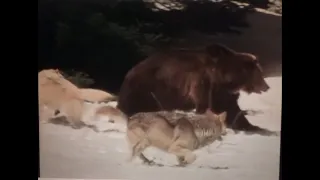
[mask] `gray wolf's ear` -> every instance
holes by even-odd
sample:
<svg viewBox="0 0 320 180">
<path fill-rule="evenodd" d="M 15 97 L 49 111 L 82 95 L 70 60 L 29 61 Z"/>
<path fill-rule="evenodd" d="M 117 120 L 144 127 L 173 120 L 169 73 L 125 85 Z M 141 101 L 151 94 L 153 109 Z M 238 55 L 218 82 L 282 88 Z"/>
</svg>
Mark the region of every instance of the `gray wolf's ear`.
<svg viewBox="0 0 320 180">
<path fill-rule="evenodd" d="M 227 118 L 227 112 L 225 111 L 223 112 L 218 115 L 219 119 L 221 122 L 225 122 Z"/>
<path fill-rule="evenodd" d="M 220 118 L 220 116 L 213 112 L 212 111 L 210 108 L 207 108 L 206 112 L 204 113 L 211 118 L 213 119 L 211 120 L 215 120 Z"/>
<path fill-rule="evenodd" d="M 213 113 L 210 108 L 207 108 L 205 112 L 207 114 L 213 114 Z"/>
<path fill-rule="evenodd" d="M 205 113 L 206 115 L 214 119 L 220 118 L 218 117 L 220 116 L 215 113 L 209 108 L 208 107 Z"/>
</svg>

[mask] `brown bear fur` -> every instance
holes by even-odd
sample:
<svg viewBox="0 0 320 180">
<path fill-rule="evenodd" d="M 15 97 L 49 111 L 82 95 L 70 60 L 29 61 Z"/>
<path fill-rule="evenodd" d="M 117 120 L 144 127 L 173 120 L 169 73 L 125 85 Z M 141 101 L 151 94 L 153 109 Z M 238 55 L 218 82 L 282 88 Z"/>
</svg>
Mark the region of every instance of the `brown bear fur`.
<svg viewBox="0 0 320 180">
<path fill-rule="evenodd" d="M 269 134 L 274 132 L 250 124 L 243 113 L 237 118 L 235 118 L 241 110 L 237 103 L 240 89 L 249 93 L 259 93 L 267 91 L 269 88 L 263 77 L 262 70 L 257 59 L 254 55 L 247 53 L 241 53 L 219 44 L 212 44 L 204 48 L 196 50 L 170 50 L 162 51 L 152 55 L 132 68 L 127 74 L 120 90 L 118 104 L 118 108 L 129 116 L 139 112 L 146 112 L 164 110 L 172 110 L 176 109 L 185 110 L 190 110 L 196 108 L 196 113 L 204 113 L 207 108 L 211 107 L 212 111 L 216 113 L 227 111 L 228 115 L 227 122 L 228 127 L 238 130 L 263 134 Z M 232 122 L 237 119 L 235 123 Z"/>
</svg>

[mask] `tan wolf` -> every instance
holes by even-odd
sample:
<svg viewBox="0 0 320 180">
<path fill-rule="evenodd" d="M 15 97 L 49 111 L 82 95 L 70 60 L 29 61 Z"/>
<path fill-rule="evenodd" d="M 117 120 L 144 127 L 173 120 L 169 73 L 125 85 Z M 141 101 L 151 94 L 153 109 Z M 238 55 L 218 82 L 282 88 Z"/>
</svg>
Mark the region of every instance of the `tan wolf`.
<svg viewBox="0 0 320 180">
<path fill-rule="evenodd" d="M 225 122 L 227 114 L 226 111 L 218 115 L 213 113 L 209 108 L 204 114 L 197 114 L 172 111 L 164 111 L 140 113 L 135 114 L 129 118 L 127 129 L 127 136 L 129 144 L 132 149 L 132 154 L 129 161 L 132 161 L 137 155 L 144 163 L 151 164 L 155 163 L 145 157 L 142 153 L 148 147 L 152 146 L 177 156 L 179 166 L 184 166 L 193 163 L 196 159 L 196 155 L 192 152 L 195 150 L 210 144 L 217 140 L 221 140 L 221 136 L 226 134 L 226 126 Z"/>
<path fill-rule="evenodd" d="M 38 73 L 38 80 L 39 112 L 40 122 L 48 122 L 50 118 L 55 117 L 56 114 L 66 115 L 68 121 L 74 128 L 78 128 L 82 124 L 80 120 L 82 107 L 83 102 L 79 88 L 67 80 L 63 77 L 59 70 L 55 69 L 44 69 Z"/>
</svg>

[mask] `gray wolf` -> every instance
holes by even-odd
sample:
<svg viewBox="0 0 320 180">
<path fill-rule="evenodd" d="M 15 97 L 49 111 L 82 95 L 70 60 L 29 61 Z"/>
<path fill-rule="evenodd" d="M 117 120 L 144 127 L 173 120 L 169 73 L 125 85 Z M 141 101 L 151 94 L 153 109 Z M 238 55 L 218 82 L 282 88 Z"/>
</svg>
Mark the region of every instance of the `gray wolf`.
<svg viewBox="0 0 320 180">
<path fill-rule="evenodd" d="M 132 153 L 130 161 L 137 156 L 145 163 L 151 164 L 155 162 L 149 160 L 143 155 L 143 151 L 148 147 L 152 146 L 172 154 L 176 155 L 180 167 L 193 163 L 196 159 L 196 155 L 192 152 L 195 150 L 210 144 L 217 140 L 221 140 L 221 136 L 226 135 L 226 126 L 225 122 L 227 114 L 226 111 L 218 115 L 213 113 L 209 108 L 204 114 L 196 114 L 171 111 L 164 111 L 140 113 L 135 114 L 129 118 L 127 130 L 127 138 L 131 148 L 132 148 Z"/>
</svg>

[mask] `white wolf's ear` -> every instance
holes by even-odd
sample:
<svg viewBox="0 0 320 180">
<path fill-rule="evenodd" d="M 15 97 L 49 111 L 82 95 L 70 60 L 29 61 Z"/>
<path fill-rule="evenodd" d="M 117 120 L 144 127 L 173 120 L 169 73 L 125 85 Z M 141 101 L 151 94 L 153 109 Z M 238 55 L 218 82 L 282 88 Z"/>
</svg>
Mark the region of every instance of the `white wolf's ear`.
<svg viewBox="0 0 320 180">
<path fill-rule="evenodd" d="M 221 122 L 225 122 L 227 118 L 227 112 L 225 111 L 223 112 L 218 115 L 218 117 Z"/>
</svg>

